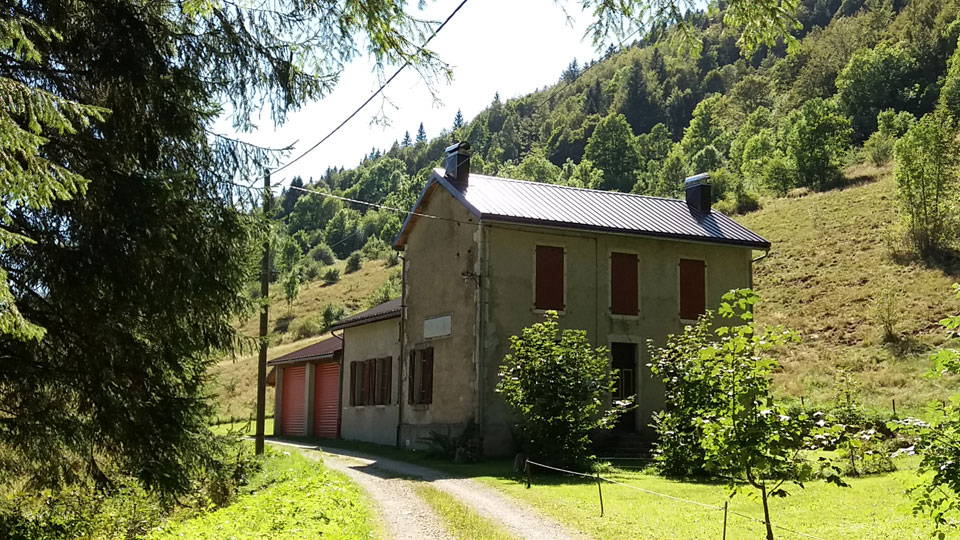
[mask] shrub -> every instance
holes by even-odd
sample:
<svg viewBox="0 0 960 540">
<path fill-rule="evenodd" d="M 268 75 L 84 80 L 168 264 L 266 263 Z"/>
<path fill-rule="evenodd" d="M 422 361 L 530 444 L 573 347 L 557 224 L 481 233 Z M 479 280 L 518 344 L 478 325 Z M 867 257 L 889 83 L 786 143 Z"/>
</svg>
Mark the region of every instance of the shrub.
<svg viewBox="0 0 960 540">
<path fill-rule="evenodd" d="M 741 214 L 757 210 L 761 207 L 757 195 L 748 191 L 743 181 L 741 180 L 733 183 L 725 198 L 717 203 L 716 207 L 719 211 L 730 214 Z"/>
<path fill-rule="evenodd" d="M 938 113 L 924 116 L 921 120 L 913 124 L 895 146 L 897 162 L 895 173 L 898 189 L 905 211 L 910 240 L 920 257 L 929 258 L 941 252 L 950 236 L 955 215 L 951 200 L 960 165 L 960 147 L 957 142 L 957 130 L 953 119 L 946 115 Z"/>
<path fill-rule="evenodd" d="M 328 266 L 335 264 L 336 261 L 334 252 L 326 243 L 321 243 L 308 250 L 308 257 L 313 260 Z"/>
<path fill-rule="evenodd" d="M 889 162 L 893 157 L 895 141 L 892 137 L 880 131 L 876 131 L 866 142 L 863 148 L 863 157 L 872 164 L 877 166 L 881 166 Z"/>
<path fill-rule="evenodd" d="M 610 409 L 605 409 L 603 403 L 614 390 L 615 378 L 609 367 L 609 360 L 606 348 L 592 349 L 584 330 L 559 330 L 556 311 L 547 311 L 542 322 L 523 329 L 520 335 L 510 337 L 511 353 L 505 357 L 500 368 L 497 388 L 519 419 L 519 427 L 527 443 L 526 454 L 554 463 L 569 466 L 582 466 L 589 463 L 590 434 L 595 430 L 611 428 L 619 414 L 631 405 L 630 400 L 614 403 Z"/>
<path fill-rule="evenodd" d="M 321 317 L 324 327 L 324 331 L 325 331 L 344 318 L 346 311 L 344 307 L 331 304 L 326 304 L 321 313 Z"/>
<path fill-rule="evenodd" d="M 899 338 L 896 328 L 903 315 L 900 299 L 902 292 L 892 282 L 888 282 L 880 287 L 871 304 L 871 310 L 870 314 L 873 321 L 882 331 L 883 339 L 886 342 L 894 342 Z"/>
<path fill-rule="evenodd" d="M 371 236 L 361 249 L 361 253 L 368 259 L 372 260 L 384 257 L 390 250 L 390 249 L 384 241 L 375 236 Z"/>
<path fill-rule="evenodd" d="M 324 322 L 321 315 L 314 315 L 296 320 L 290 327 L 290 332 L 296 340 L 304 339 L 322 334 L 325 330 Z"/>
<path fill-rule="evenodd" d="M 331 267 L 326 269 L 323 273 L 322 277 L 323 281 L 327 284 L 331 284 L 339 282 L 340 277 L 340 270 L 333 267 Z"/>
<path fill-rule="evenodd" d="M 320 262 L 310 259 L 306 259 L 302 267 L 302 275 L 305 281 L 313 281 L 320 277 L 323 270 L 323 267 Z"/>
<path fill-rule="evenodd" d="M 392 250 L 388 254 L 386 260 L 386 266 L 391 267 L 396 266 L 399 262 L 399 252 Z"/>
<path fill-rule="evenodd" d="M 347 258 L 346 265 L 345 269 L 346 273 L 351 273 L 359 270 L 362 266 L 363 259 L 361 254 L 359 251 L 355 251 Z"/>
</svg>

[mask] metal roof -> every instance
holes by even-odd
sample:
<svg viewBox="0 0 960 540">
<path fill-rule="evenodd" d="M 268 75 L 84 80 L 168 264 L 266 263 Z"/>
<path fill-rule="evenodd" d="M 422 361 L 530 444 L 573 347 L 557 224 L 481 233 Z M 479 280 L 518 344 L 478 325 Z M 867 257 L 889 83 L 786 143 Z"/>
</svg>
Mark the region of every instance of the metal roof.
<svg viewBox="0 0 960 540">
<path fill-rule="evenodd" d="M 281 356 L 268 362 L 268 365 L 284 364 L 310 360 L 331 359 L 337 351 L 343 350 L 343 341 L 341 337 L 334 336 L 327 339 Z"/>
<path fill-rule="evenodd" d="M 401 298 L 396 298 L 344 319 L 330 329 L 337 330 L 370 323 L 393 318 L 400 316 L 401 308 Z"/>
<path fill-rule="evenodd" d="M 475 174 L 470 174 L 468 186 L 462 192 L 445 179 L 443 169 L 436 169 L 423 194 L 428 196 L 428 191 L 436 184 L 440 184 L 481 220 L 509 222 L 592 230 L 744 246 L 767 250 L 771 246 L 768 241 L 716 210 L 706 213 L 690 208 L 684 200 L 645 196 L 632 194 L 579 188 Z M 407 227 L 413 225 L 410 215 L 395 243 L 398 247 L 404 245 L 408 232 Z"/>
</svg>

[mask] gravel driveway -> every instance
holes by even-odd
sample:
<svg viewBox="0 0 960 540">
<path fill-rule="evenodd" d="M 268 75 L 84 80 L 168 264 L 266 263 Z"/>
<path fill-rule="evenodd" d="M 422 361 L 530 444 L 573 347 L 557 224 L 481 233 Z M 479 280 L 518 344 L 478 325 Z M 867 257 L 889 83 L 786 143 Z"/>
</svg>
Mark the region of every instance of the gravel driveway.
<svg viewBox="0 0 960 540">
<path fill-rule="evenodd" d="M 474 509 L 480 515 L 501 525 L 515 537 L 528 540 L 582 540 L 587 538 L 567 530 L 555 521 L 540 514 L 533 509 L 501 494 L 494 489 L 470 479 L 452 478 L 434 469 L 355 451 L 320 447 L 307 444 L 273 441 L 277 444 L 292 446 L 305 450 L 322 451 L 324 463 L 331 468 L 346 474 L 367 491 L 380 508 L 382 519 L 393 537 L 398 540 L 415 539 L 445 539 L 450 538 L 440 520 L 411 488 L 411 478 L 421 479 L 436 488 L 448 493 Z"/>
</svg>

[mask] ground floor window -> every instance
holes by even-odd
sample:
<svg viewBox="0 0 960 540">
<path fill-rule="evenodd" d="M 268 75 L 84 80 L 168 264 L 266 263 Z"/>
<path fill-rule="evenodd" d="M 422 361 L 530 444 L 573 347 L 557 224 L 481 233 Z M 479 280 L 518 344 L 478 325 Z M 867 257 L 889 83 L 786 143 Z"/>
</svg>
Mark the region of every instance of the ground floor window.
<svg viewBox="0 0 960 540">
<path fill-rule="evenodd" d="M 390 404 L 392 400 L 392 357 L 386 357 L 350 362 L 350 402 L 350 406 L 383 405 Z"/>
<path fill-rule="evenodd" d="M 412 404 L 432 404 L 433 372 L 433 347 L 428 347 L 410 351 L 408 379 L 409 390 L 408 395 L 408 401 Z"/>
</svg>

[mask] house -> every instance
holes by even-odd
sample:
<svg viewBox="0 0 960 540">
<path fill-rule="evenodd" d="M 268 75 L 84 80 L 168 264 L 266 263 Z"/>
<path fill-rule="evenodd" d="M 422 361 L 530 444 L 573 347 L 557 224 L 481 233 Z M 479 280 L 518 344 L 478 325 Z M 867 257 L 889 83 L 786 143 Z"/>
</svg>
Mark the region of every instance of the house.
<svg viewBox="0 0 960 540">
<path fill-rule="evenodd" d="M 662 384 L 648 371 L 647 339 L 659 344 L 718 302 L 729 289 L 751 286 L 754 251 L 769 251 L 769 242 L 711 208 L 709 176 L 701 175 L 687 179 L 684 201 L 576 188 L 469 173 L 469 146 L 463 143 L 449 147 L 444 168 L 435 170 L 393 244 L 402 254 L 402 297 L 341 322 L 344 337 L 341 418 L 341 437 L 387 443 L 406 448 L 417 448 L 432 431 L 455 435 L 475 421 L 485 454 L 511 453 L 513 416 L 496 389 L 500 362 L 509 351 L 509 337 L 541 319 L 546 309 L 559 311 L 561 328 L 584 329 L 595 346 L 609 347 L 612 367 L 618 369 L 617 395 L 637 395 L 638 408 L 621 419 L 617 429 L 642 433 L 664 403 Z"/>
</svg>

